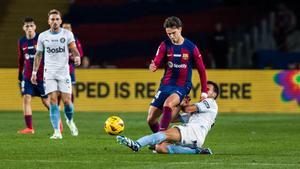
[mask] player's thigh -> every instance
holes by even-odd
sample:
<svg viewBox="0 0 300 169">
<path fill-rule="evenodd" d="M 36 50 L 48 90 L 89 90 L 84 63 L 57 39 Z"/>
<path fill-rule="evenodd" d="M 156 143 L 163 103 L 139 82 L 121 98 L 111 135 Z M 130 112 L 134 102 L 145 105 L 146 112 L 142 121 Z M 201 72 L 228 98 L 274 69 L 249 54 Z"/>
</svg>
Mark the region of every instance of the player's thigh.
<svg viewBox="0 0 300 169">
<path fill-rule="evenodd" d="M 63 101 L 64 104 L 70 104 L 72 102 L 71 99 L 71 94 L 69 93 L 65 93 L 61 92 L 61 97 Z"/>
<path fill-rule="evenodd" d="M 203 145 L 206 135 L 207 131 L 204 127 L 200 126 L 197 123 L 196 125 L 190 124 L 189 123 L 185 125 L 180 125 L 175 127 L 178 128 L 181 136 L 180 144 L 184 146 L 191 147 L 191 148 L 200 147 Z"/>
<path fill-rule="evenodd" d="M 180 130 L 176 127 L 172 127 L 174 128 L 170 128 L 167 130 L 163 132 L 166 134 L 166 139 L 167 141 L 178 142 L 181 140 L 181 135 Z"/>
<path fill-rule="evenodd" d="M 169 97 L 168 96 L 164 103 L 164 106 L 173 107 L 177 106 L 178 104 L 179 106 L 180 100 L 180 96 L 176 93 L 171 94 Z"/>
<path fill-rule="evenodd" d="M 58 91 L 58 81 L 55 79 L 45 79 L 44 82 L 44 86 L 45 94 L 47 94 L 47 95 L 53 92 Z"/>
<path fill-rule="evenodd" d="M 58 80 L 58 90 L 62 93 L 66 93 L 71 94 L 72 92 L 72 85 L 71 81 L 70 76 L 68 76 L 63 79 Z"/>
<path fill-rule="evenodd" d="M 169 90 L 167 87 L 160 87 L 157 92 L 152 101 L 150 104 L 152 106 L 156 107 L 160 109 L 162 109 L 165 101 L 169 95 L 168 89 Z"/>
<path fill-rule="evenodd" d="M 53 104 L 57 104 L 58 103 L 57 100 L 58 95 L 58 91 L 54 91 L 49 93 L 48 94 L 48 95 L 50 99 L 50 103 Z"/>
<path fill-rule="evenodd" d="M 30 80 L 26 80 L 25 78 L 25 80 L 21 82 L 22 94 L 23 95 L 27 95 L 27 94 L 32 96 L 34 92 L 34 86 L 31 82 Z"/>
<path fill-rule="evenodd" d="M 158 108 L 154 106 L 150 106 L 149 109 L 148 113 L 147 120 L 148 123 L 152 123 L 156 122 L 162 113 L 161 109 Z"/>
<path fill-rule="evenodd" d="M 24 94 L 23 97 L 23 103 L 26 104 L 30 104 L 31 102 L 32 96 L 29 94 Z"/>
<path fill-rule="evenodd" d="M 173 107 L 179 105 L 184 98 L 188 95 L 190 91 L 190 87 L 188 86 L 183 87 L 179 87 L 175 86 L 177 87 L 172 87 L 172 89 L 170 91 L 170 95 L 166 100 L 164 104 L 164 106 Z"/>
</svg>

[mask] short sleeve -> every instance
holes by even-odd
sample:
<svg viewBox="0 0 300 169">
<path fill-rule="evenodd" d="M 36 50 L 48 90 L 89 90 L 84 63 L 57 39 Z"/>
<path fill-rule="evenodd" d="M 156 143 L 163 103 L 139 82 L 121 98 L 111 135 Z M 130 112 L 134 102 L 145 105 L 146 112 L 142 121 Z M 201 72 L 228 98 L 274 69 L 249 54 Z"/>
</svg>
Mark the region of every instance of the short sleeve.
<svg viewBox="0 0 300 169">
<path fill-rule="evenodd" d="M 70 31 L 68 31 L 67 38 L 67 44 L 71 44 L 69 43 L 75 42 L 74 34 Z"/>
<path fill-rule="evenodd" d="M 42 52 L 44 51 L 43 39 L 41 35 L 38 37 L 37 45 L 37 49 L 35 50 Z"/>
</svg>

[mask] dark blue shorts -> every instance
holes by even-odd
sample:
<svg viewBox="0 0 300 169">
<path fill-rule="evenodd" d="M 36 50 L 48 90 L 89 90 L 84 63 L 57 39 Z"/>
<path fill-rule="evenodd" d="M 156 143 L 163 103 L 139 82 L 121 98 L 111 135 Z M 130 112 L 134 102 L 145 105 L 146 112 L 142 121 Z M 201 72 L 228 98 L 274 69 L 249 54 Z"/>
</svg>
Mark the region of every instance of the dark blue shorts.
<svg viewBox="0 0 300 169">
<path fill-rule="evenodd" d="M 76 84 L 76 80 L 75 73 L 70 73 L 71 81 L 72 85 Z"/>
<path fill-rule="evenodd" d="M 46 93 L 45 92 L 44 85 L 42 81 L 38 81 L 38 84 L 36 85 L 32 84 L 30 80 L 26 80 L 25 78 L 24 82 L 23 80 L 21 85 L 22 89 L 22 93 L 23 95 L 28 94 L 32 96 L 37 96 L 43 98 L 47 98 L 48 96 L 44 94 Z"/>
<path fill-rule="evenodd" d="M 165 101 L 171 94 L 176 93 L 180 98 L 180 103 L 186 95 L 188 95 L 191 89 L 191 87 L 187 87 L 169 86 L 165 86 L 161 85 L 153 99 L 150 105 L 154 106 L 162 110 Z"/>
</svg>

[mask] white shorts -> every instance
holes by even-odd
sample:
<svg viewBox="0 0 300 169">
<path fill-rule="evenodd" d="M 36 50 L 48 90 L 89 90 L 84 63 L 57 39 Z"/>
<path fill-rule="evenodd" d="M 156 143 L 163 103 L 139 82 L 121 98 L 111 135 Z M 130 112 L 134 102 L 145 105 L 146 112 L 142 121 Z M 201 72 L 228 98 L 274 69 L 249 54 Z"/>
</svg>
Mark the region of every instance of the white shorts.
<svg viewBox="0 0 300 169">
<path fill-rule="evenodd" d="M 178 128 L 181 134 L 181 139 L 180 144 L 183 146 L 194 148 L 198 147 L 201 148 L 204 142 L 206 136 L 208 132 L 207 129 L 202 126 L 201 126 L 198 124 L 190 124 L 188 123 L 183 125 L 173 126 Z"/>
<path fill-rule="evenodd" d="M 61 80 L 55 79 L 45 79 L 44 81 L 45 93 L 48 94 L 55 91 L 59 91 L 63 93 L 66 93 L 71 94 L 72 92 L 72 85 L 71 80 L 70 78 L 66 78 Z"/>
</svg>

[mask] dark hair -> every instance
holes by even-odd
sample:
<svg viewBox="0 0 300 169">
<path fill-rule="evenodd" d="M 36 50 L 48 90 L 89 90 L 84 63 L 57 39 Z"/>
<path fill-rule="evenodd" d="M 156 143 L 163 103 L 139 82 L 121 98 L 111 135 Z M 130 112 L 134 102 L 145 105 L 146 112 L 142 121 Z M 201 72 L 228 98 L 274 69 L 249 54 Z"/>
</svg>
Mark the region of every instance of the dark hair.
<svg viewBox="0 0 300 169">
<path fill-rule="evenodd" d="M 172 28 L 176 27 L 174 28 L 179 28 L 183 26 L 182 22 L 178 17 L 172 16 L 167 18 L 166 18 L 164 23 L 163 26 L 165 28 Z"/>
<path fill-rule="evenodd" d="M 60 11 L 56 9 L 53 9 L 49 11 L 48 16 L 48 17 L 52 14 L 56 14 L 60 15 L 61 18 L 62 16 Z"/>
<path fill-rule="evenodd" d="M 35 22 L 33 18 L 29 16 L 26 16 L 23 20 L 23 24 L 30 22 Z"/>
<path fill-rule="evenodd" d="M 211 81 L 207 81 L 207 84 L 209 84 L 213 85 L 213 89 L 216 94 L 217 95 L 213 98 L 216 99 L 217 99 L 217 98 L 219 94 L 219 88 L 217 84 L 215 82 Z"/>
</svg>

